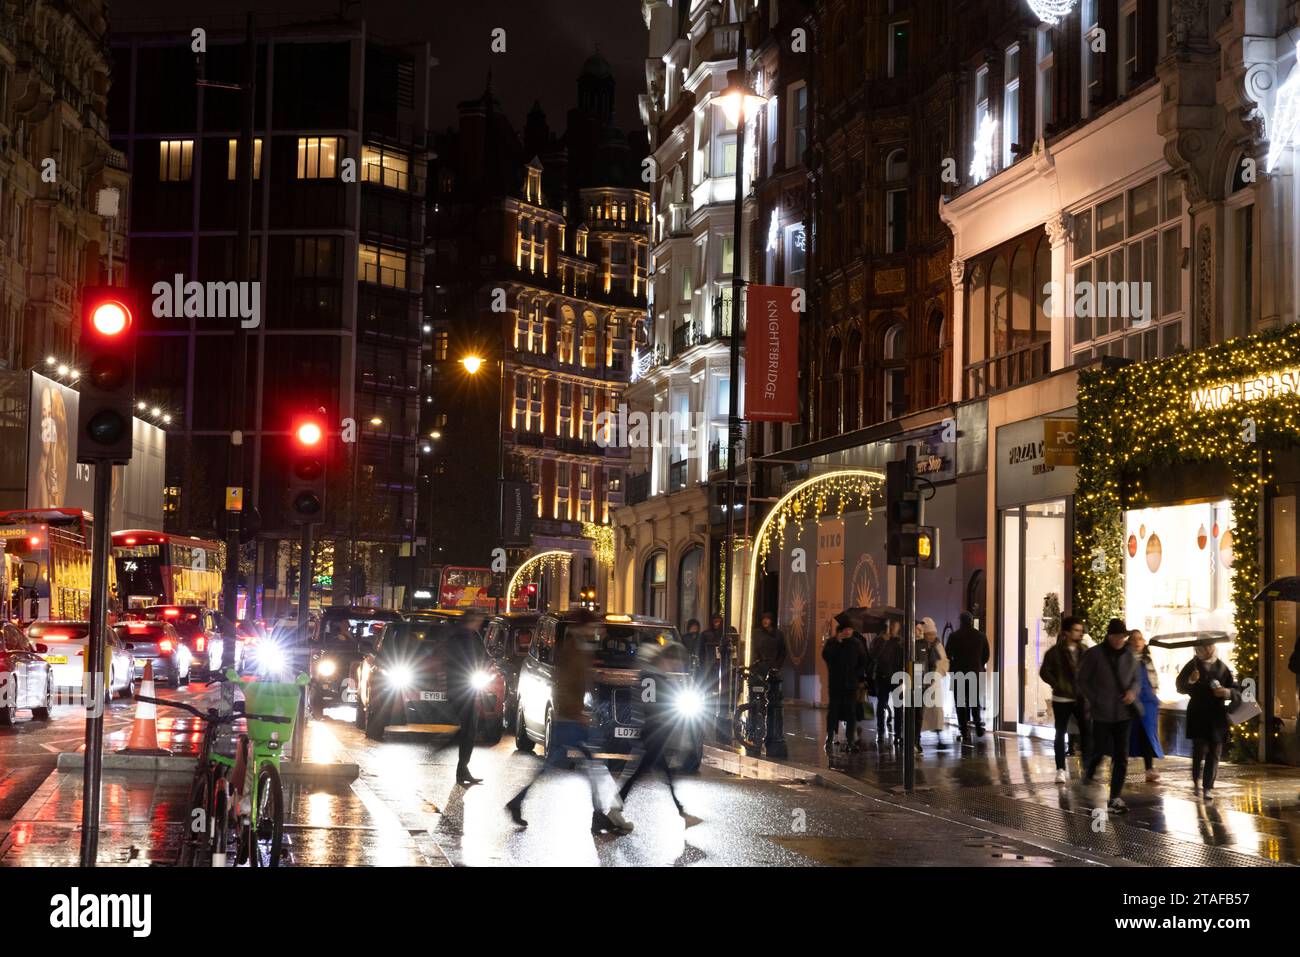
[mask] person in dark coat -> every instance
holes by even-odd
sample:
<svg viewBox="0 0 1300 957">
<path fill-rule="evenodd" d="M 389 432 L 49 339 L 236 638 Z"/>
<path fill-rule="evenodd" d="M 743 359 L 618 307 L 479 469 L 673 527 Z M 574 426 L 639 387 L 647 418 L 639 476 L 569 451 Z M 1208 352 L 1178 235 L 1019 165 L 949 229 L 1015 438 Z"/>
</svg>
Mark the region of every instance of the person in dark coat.
<svg viewBox="0 0 1300 957">
<path fill-rule="evenodd" d="M 1218 658 L 1215 644 L 1208 642 L 1194 647 L 1194 657 L 1181 671 L 1176 681 L 1177 691 L 1190 697 L 1186 713 L 1186 733 L 1193 743 L 1192 775 L 1194 792 L 1201 793 L 1206 801 L 1213 801 L 1213 791 L 1221 749 L 1229 737 L 1228 710 L 1241 702 L 1240 690 L 1229 667 Z"/>
<path fill-rule="evenodd" d="M 479 690 L 474 679 L 485 666 L 485 650 L 477 629 L 481 616 L 467 614 L 449 626 L 447 673 L 448 696 L 458 714 L 458 727 L 454 740 L 458 748 L 458 761 L 456 769 L 457 784 L 470 785 L 481 783 L 481 779 L 474 777 L 470 772 L 468 765 L 477 738 L 479 703 Z"/>
<path fill-rule="evenodd" d="M 1143 633 L 1139 630 L 1132 630 L 1128 642 L 1130 649 L 1141 666 L 1139 673 L 1140 683 L 1138 701 L 1142 707 L 1142 718 L 1132 723 L 1130 753 L 1142 755 L 1148 784 L 1160 782 L 1160 775 L 1154 765 L 1154 759 L 1165 757 L 1159 741 L 1158 727 L 1160 702 L 1158 696 L 1159 676 Z"/>
<path fill-rule="evenodd" d="M 825 750 L 831 754 L 840 721 L 846 724 L 846 741 L 850 750 L 857 750 L 856 702 L 860 678 L 865 668 L 865 650 L 852 625 L 841 617 L 837 617 L 833 632 L 824 643 L 822 656 L 827 666 L 829 699 Z"/>
<path fill-rule="evenodd" d="M 753 632 L 753 651 L 751 657 L 751 664 L 754 670 L 765 674 L 769 671 L 780 672 L 786 662 L 788 655 L 785 637 L 776 624 L 775 614 L 766 611 L 760 618 L 760 627 Z"/>
<path fill-rule="evenodd" d="M 693 618 L 687 622 L 685 631 L 682 636 L 682 642 L 689 656 L 689 662 L 693 674 L 699 675 L 703 662 L 702 656 L 703 644 L 703 638 L 700 621 Z"/>
<path fill-rule="evenodd" d="M 1076 723 L 1085 765 L 1090 753 L 1090 726 L 1082 697 L 1076 689 L 1076 673 L 1083 654 L 1082 641 L 1084 625 L 1081 619 L 1068 615 L 1062 619 L 1055 645 L 1046 652 L 1040 667 L 1039 678 L 1050 687 L 1055 727 L 1054 749 L 1057 783 L 1068 782 L 1066 763 L 1066 737 L 1071 719 Z"/>
<path fill-rule="evenodd" d="M 967 740 L 972 717 L 978 737 L 983 737 L 985 730 L 982 713 L 982 677 L 990 657 L 990 647 L 987 637 L 974 626 L 973 616 L 968 612 L 962 612 L 959 619 L 959 628 L 949 636 L 946 648 L 953 680 L 959 737 Z"/>
<path fill-rule="evenodd" d="M 1084 778 L 1090 784 L 1104 756 L 1108 753 L 1112 759 L 1108 809 L 1111 813 L 1124 814 L 1128 808 L 1121 795 L 1126 776 L 1131 722 L 1134 717 L 1141 717 L 1141 705 L 1137 702 L 1140 665 L 1127 647 L 1128 630 L 1121 619 L 1112 619 L 1108 625 L 1105 642 L 1084 652 L 1077 674 L 1077 685 L 1085 700 L 1092 719 L 1093 750 L 1087 761 Z"/>
<path fill-rule="evenodd" d="M 902 700 L 900 695 L 897 702 L 893 701 L 895 687 L 901 687 L 905 663 L 905 651 L 900 634 L 901 629 L 898 621 L 890 620 L 883 634 L 877 641 L 873 650 L 873 686 L 877 703 L 877 742 L 885 741 L 887 722 L 892 722 L 892 732 L 896 740 L 902 732 L 903 725 L 901 713 Z"/>
<path fill-rule="evenodd" d="M 719 681 L 721 677 L 723 695 L 731 680 L 731 663 L 736 645 L 736 630 L 733 626 L 724 628 L 724 620 L 722 615 L 714 614 L 711 619 L 710 628 L 702 633 L 700 642 L 702 665 L 702 675 L 701 680 L 711 694 L 719 694 Z"/>
<path fill-rule="evenodd" d="M 850 623 L 853 630 L 852 638 L 858 645 L 861 651 L 861 666 L 858 676 L 858 686 L 855 692 L 855 701 L 854 712 L 855 724 L 860 725 L 866 718 L 866 699 L 871 693 L 871 661 L 870 644 L 866 635 L 862 634 L 857 628 Z M 852 749 L 857 750 L 857 743 L 855 739 Z"/>
</svg>

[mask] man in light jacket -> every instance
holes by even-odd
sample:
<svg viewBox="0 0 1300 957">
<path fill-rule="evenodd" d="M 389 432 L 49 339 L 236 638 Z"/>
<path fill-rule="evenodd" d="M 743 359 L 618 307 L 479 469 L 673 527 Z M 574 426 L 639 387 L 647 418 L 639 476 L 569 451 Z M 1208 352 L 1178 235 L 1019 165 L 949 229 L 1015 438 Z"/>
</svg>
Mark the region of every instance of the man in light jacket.
<svg viewBox="0 0 1300 957">
<path fill-rule="evenodd" d="M 1108 810 L 1121 815 L 1129 810 L 1121 796 L 1126 773 L 1132 718 L 1141 716 L 1141 706 L 1137 701 L 1139 690 L 1139 664 L 1127 647 L 1128 629 L 1121 619 L 1111 619 L 1105 641 L 1087 651 L 1082 657 L 1077 674 L 1077 688 L 1087 702 L 1088 712 L 1092 719 L 1092 753 L 1087 759 L 1084 782 L 1091 783 L 1103 757 L 1109 752 L 1111 759 L 1111 772 Z"/>
</svg>

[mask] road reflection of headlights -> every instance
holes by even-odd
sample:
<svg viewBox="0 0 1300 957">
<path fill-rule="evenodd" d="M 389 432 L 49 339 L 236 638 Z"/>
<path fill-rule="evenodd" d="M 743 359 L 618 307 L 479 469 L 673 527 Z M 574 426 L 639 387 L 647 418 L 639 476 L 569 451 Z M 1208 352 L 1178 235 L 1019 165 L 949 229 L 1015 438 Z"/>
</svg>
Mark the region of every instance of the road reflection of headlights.
<svg viewBox="0 0 1300 957">
<path fill-rule="evenodd" d="M 491 683 L 492 679 L 492 675 L 485 671 L 477 671 L 470 677 L 471 685 L 474 690 L 479 691 L 486 689 Z"/>
<path fill-rule="evenodd" d="M 691 718 L 698 718 L 704 713 L 705 705 L 704 696 L 696 689 L 685 689 L 678 694 L 675 701 L 676 710 L 684 717 Z"/>
<path fill-rule="evenodd" d="M 268 643 L 259 646 L 258 651 L 259 666 L 265 671 L 272 673 L 278 673 L 284 670 L 286 662 L 283 650 L 277 645 Z"/>
<path fill-rule="evenodd" d="M 397 665 L 388 670 L 389 683 L 392 687 L 398 690 L 402 690 L 410 686 L 414 680 L 414 673 L 412 668 L 406 665 Z"/>
<path fill-rule="evenodd" d="M 322 659 L 317 662 L 316 671 L 318 676 L 327 678 L 335 674 L 337 667 L 336 662 L 331 659 Z"/>
</svg>

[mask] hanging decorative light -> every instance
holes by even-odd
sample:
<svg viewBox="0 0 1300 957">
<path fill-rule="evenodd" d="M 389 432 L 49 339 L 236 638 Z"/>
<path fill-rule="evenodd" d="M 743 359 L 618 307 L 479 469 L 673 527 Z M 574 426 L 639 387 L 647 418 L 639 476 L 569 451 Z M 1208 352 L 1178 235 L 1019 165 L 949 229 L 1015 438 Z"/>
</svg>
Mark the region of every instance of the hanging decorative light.
<svg viewBox="0 0 1300 957">
<path fill-rule="evenodd" d="M 972 161 L 969 172 L 974 183 L 982 182 L 990 176 L 993 170 L 993 155 L 997 124 L 989 114 L 985 114 L 981 119 L 974 141 Z"/>
<path fill-rule="evenodd" d="M 1028 0 L 1029 6 L 1041 22 L 1054 26 L 1071 13 L 1077 0 Z"/>
</svg>

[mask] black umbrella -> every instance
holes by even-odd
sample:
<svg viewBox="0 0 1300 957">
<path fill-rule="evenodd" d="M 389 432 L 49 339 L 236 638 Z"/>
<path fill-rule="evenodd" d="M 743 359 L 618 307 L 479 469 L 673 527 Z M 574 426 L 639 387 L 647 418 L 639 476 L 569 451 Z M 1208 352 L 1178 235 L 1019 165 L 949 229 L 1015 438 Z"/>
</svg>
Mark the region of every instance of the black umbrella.
<svg viewBox="0 0 1300 957">
<path fill-rule="evenodd" d="M 1285 576 L 1276 579 L 1268 584 L 1254 597 L 1253 601 L 1283 601 L 1300 602 L 1300 576 Z"/>
<path fill-rule="evenodd" d="M 886 628 L 889 621 L 894 620 L 901 622 L 904 618 L 904 613 L 901 609 L 885 606 L 879 606 L 871 608 L 853 607 L 846 609 L 836 616 L 836 619 L 845 621 L 861 633 L 877 632 L 882 631 Z"/>
<path fill-rule="evenodd" d="M 1160 635 L 1152 638 L 1148 644 L 1157 647 L 1171 649 L 1185 648 L 1208 645 L 1230 641 L 1232 637 L 1221 631 L 1188 631 Z"/>
</svg>

